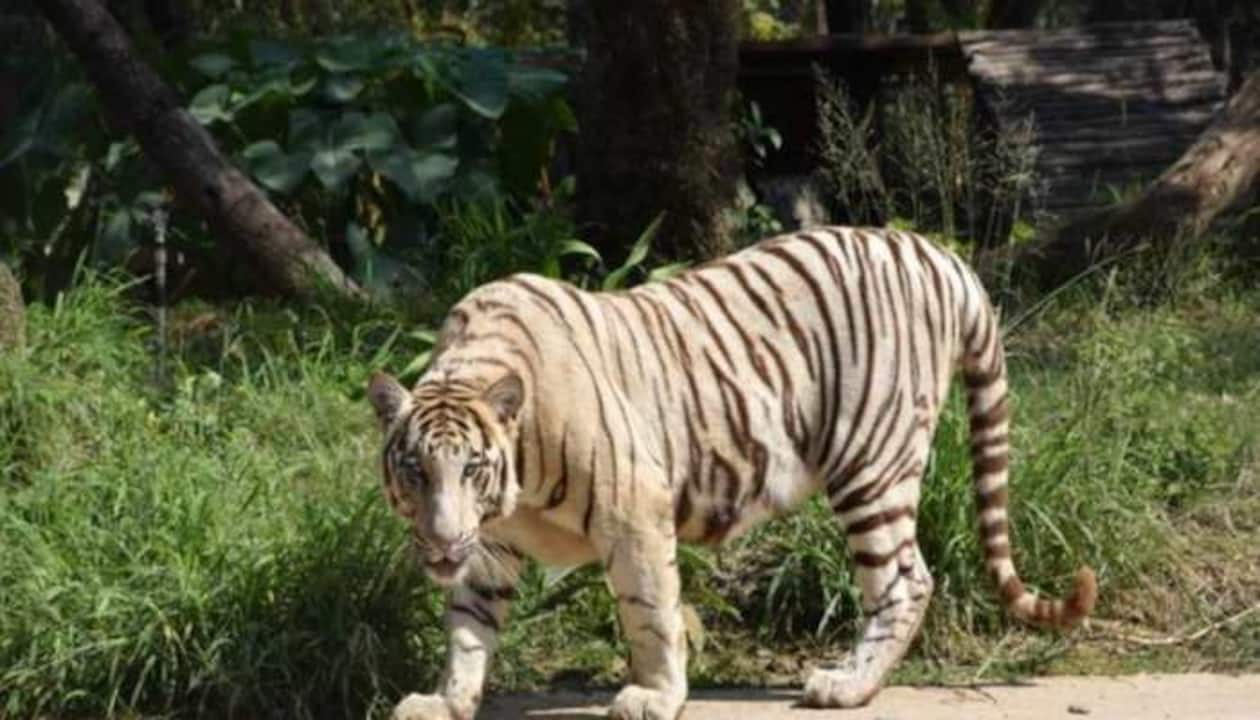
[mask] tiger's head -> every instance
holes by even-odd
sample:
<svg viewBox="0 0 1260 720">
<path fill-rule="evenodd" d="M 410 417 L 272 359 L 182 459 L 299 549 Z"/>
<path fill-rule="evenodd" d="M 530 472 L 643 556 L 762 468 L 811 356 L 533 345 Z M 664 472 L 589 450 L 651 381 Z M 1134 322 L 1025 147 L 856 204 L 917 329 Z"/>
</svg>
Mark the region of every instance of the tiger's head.
<svg viewBox="0 0 1260 720">
<path fill-rule="evenodd" d="M 368 395 L 385 433 L 383 456 L 384 493 L 394 510 L 412 523 L 412 535 L 430 578 L 442 585 L 451 585 L 462 579 L 469 557 L 477 550 L 481 525 L 514 512 L 518 488 L 513 451 L 524 390 L 520 377 L 512 372 L 497 380 L 479 385 L 458 380 L 424 379 L 410 392 L 391 376 L 379 372 L 370 379 Z"/>
</svg>

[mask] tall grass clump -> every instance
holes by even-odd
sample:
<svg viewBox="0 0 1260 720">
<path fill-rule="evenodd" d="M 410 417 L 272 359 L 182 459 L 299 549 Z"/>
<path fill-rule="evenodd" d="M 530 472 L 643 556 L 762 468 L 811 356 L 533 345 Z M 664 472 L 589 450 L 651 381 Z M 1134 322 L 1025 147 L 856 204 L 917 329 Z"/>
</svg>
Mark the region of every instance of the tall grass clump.
<svg viewBox="0 0 1260 720">
<path fill-rule="evenodd" d="M 430 279 L 435 305 L 443 310 L 480 285 L 515 272 L 529 271 L 553 277 L 562 276 L 562 260 L 571 255 L 585 253 L 588 258 L 594 251 L 576 240 L 577 232 L 567 214 L 543 206 L 522 208 L 498 197 L 482 197 L 472 200 L 455 200 L 443 206 L 435 234 L 415 255 L 416 265 L 426 268 L 425 275 Z"/>
<path fill-rule="evenodd" d="M 892 223 L 906 226 L 950 242 L 960 241 L 974 247 L 991 247 L 1029 238 L 1038 212 L 1042 187 L 1034 171 L 1037 150 L 1030 120 L 1000 129 L 980 123 L 976 99 L 966 91 L 942 83 L 934 71 L 925 76 L 912 75 L 884 89 L 866 108 L 859 107 L 842 82 L 816 71 L 819 127 L 817 146 L 818 176 L 836 217 L 849 224 L 881 226 Z"/>
<path fill-rule="evenodd" d="M 268 333 L 224 332 L 219 357 L 175 358 L 171 392 L 157 391 L 146 344 L 151 334 L 129 314 L 119 284 L 91 279 L 50 307 L 32 307 L 28 348 L 0 357 L 0 414 L 6 431 L 0 444 L 0 700 L 0 715 L 13 717 L 183 713 L 220 715 L 345 716 L 363 712 L 378 695 L 390 697 L 435 673 L 438 606 L 404 554 L 405 536 L 382 503 L 372 461 L 375 432 L 356 394 L 369 367 L 383 364 L 388 342 L 353 342 L 317 315 L 303 317 L 277 312 Z"/>
</svg>

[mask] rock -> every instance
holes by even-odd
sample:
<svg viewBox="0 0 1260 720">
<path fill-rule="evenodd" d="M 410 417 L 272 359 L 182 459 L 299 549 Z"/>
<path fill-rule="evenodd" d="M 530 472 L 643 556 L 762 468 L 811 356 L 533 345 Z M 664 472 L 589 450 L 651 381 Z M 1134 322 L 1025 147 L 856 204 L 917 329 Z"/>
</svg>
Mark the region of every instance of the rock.
<svg viewBox="0 0 1260 720">
<path fill-rule="evenodd" d="M 8 266 L 0 261 L 0 350 L 22 347 L 25 343 L 25 308 L 20 285 Z"/>
</svg>

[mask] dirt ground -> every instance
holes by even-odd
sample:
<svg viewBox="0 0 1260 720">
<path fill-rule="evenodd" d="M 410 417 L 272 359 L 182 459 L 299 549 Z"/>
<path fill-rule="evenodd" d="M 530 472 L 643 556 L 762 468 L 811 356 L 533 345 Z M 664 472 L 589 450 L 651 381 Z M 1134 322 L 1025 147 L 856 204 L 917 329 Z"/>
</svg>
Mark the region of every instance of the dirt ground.
<svg viewBox="0 0 1260 720">
<path fill-rule="evenodd" d="M 1167 718 L 1182 720 L 1260 720 L 1260 675 L 1233 676 L 1200 674 L 1177 675 L 1141 675 L 1118 677 L 1052 677 L 1014 684 L 992 684 L 958 687 L 897 687 L 885 689 L 869 706 L 856 710 L 817 711 L 793 707 L 798 695 L 786 690 L 734 690 L 694 692 L 682 720 L 782 720 L 829 717 L 857 720 L 1042 720 L 1057 718 L 1095 718 L 1105 720 L 1157 720 Z M 548 718 L 552 720 L 586 720 L 603 717 L 610 694 L 572 694 L 489 698 L 478 717 L 493 720 L 514 720 L 518 718 Z"/>
</svg>

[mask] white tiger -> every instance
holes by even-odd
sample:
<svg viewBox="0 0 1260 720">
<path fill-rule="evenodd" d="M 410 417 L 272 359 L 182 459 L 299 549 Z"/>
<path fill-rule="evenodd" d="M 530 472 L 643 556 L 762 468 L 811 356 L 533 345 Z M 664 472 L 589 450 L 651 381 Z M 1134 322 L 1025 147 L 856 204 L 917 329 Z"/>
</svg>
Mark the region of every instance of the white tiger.
<svg viewBox="0 0 1260 720">
<path fill-rule="evenodd" d="M 1097 594 L 1094 574 L 1082 567 L 1067 601 L 1042 599 L 1024 588 L 1011 561 L 1007 519 L 1008 407 L 1005 362 L 994 312 L 977 278 L 957 257 L 908 232 L 830 228 L 777 237 L 668 280 L 623 292 L 593 293 L 538 276 L 518 275 L 477 288 L 449 312 L 430 366 L 411 392 L 385 374 L 373 376 L 368 393 L 386 433 L 383 457 L 385 495 L 408 521 L 430 577 L 449 588 L 447 668 L 437 694 L 408 696 L 395 708 L 396 719 L 473 718 L 524 556 L 564 567 L 599 560 L 608 573 L 631 650 L 631 683 L 615 697 L 611 717 L 673 720 L 682 712 L 688 687 L 676 554 L 677 541 L 718 543 L 823 491 L 847 536 L 868 620 L 856 646 L 839 668 L 814 670 L 803 689 L 805 705 L 848 708 L 869 702 L 922 623 L 934 584 L 916 542 L 916 509 L 931 441 L 954 368 L 962 367 L 970 408 L 971 444 L 985 561 L 1011 614 L 1032 623 L 1066 628 L 1091 612 Z"/>
</svg>

